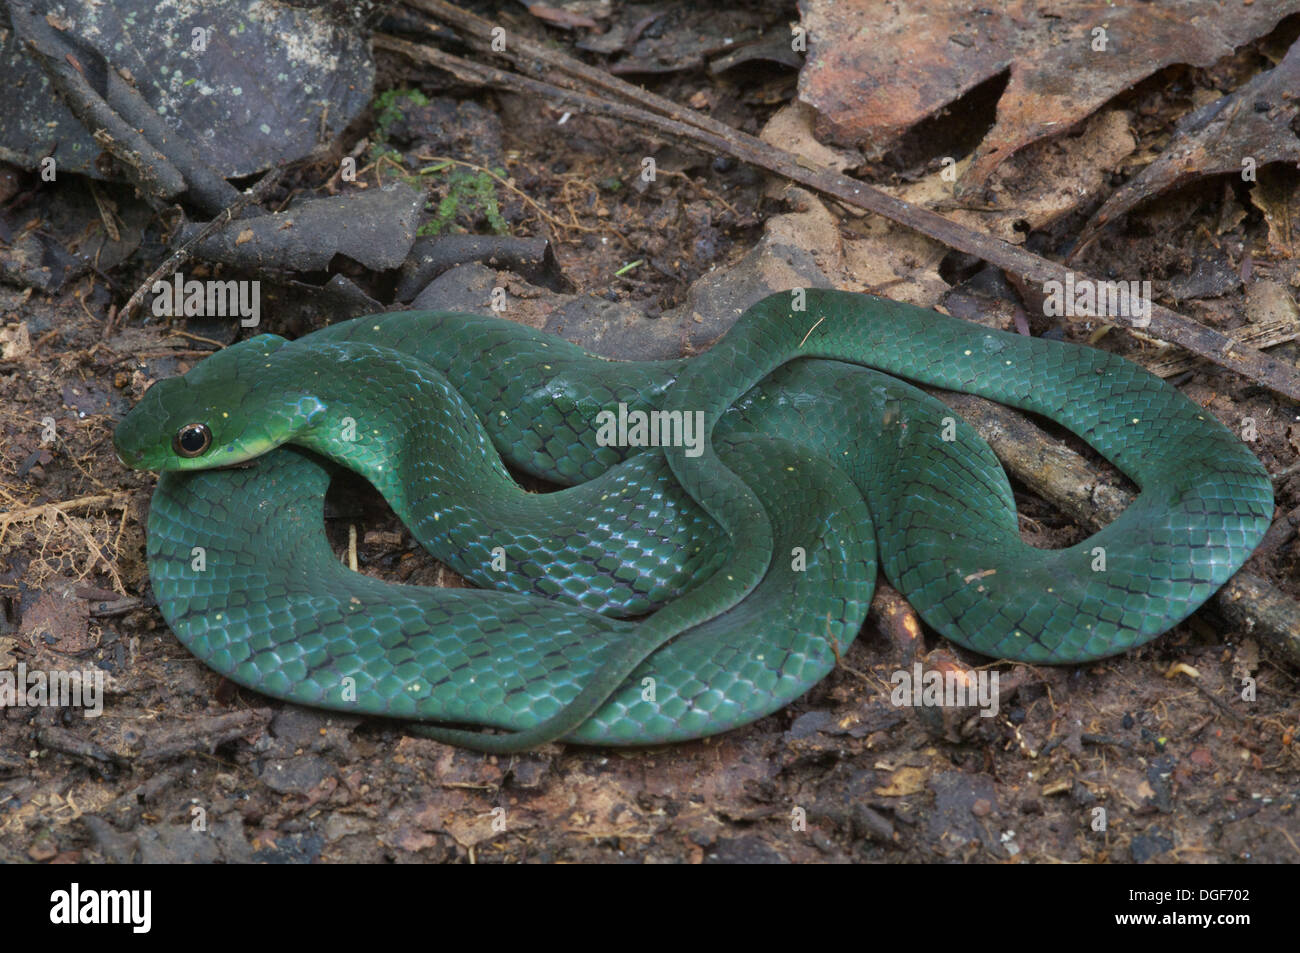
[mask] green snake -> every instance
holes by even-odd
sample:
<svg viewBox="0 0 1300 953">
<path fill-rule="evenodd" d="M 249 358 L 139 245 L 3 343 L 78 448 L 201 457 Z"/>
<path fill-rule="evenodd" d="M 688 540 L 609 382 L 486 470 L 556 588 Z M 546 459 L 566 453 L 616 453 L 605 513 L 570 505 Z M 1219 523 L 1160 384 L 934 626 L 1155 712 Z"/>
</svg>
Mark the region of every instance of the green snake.
<svg viewBox="0 0 1300 953">
<path fill-rule="evenodd" d="M 1097 349 L 992 330 L 914 306 L 847 292 L 810 290 L 773 295 L 752 306 L 708 352 L 680 361 L 614 362 L 560 339 L 495 317 L 427 311 L 382 314 L 333 325 L 294 341 L 263 334 L 217 352 L 183 376 L 155 383 L 114 432 L 123 464 L 161 472 L 149 515 L 147 553 L 154 594 L 168 624 L 187 648 L 222 676 L 273 697 L 342 711 L 409 719 L 418 733 L 488 751 L 515 751 L 556 739 L 589 744 L 648 744 L 696 738 L 745 724 L 785 706 L 830 672 L 863 625 L 879 568 L 931 627 L 954 642 L 988 656 L 1051 664 L 1095 660 L 1146 643 L 1192 613 L 1240 567 L 1264 535 L 1274 508 L 1268 473 L 1237 437 L 1174 388 L 1128 361 Z M 1052 551 L 1022 543 L 1011 486 L 991 450 L 959 416 L 901 379 L 982 396 L 1044 416 L 1075 433 L 1134 480 L 1142 492 L 1117 520 L 1080 544 Z M 439 589 L 392 584 L 346 569 L 332 551 L 323 527 L 323 495 L 338 465 L 365 476 L 428 551 L 483 589 Z M 544 494 L 524 491 L 504 464 L 564 487 Z M 613 428 L 616 413 L 634 426 Z"/>
</svg>

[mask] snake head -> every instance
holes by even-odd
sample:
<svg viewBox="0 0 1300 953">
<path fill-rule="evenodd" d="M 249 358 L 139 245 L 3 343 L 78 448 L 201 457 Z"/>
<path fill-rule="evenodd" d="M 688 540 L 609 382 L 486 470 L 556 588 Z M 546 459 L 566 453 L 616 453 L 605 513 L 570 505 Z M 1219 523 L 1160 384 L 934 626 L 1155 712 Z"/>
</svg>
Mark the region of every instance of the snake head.
<svg viewBox="0 0 1300 953">
<path fill-rule="evenodd" d="M 264 334 L 234 345 L 207 358 L 183 376 L 159 381 L 147 390 L 139 403 L 118 424 L 113 437 L 118 458 L 126 467 L 161 471 L 210 468 L 240 463 L 258 455 L 283 442 L 284 437 L 252 419 L 247 410 L 254 384 L 273 354 L 288 342 L 280 336 Z"/>
</svg>

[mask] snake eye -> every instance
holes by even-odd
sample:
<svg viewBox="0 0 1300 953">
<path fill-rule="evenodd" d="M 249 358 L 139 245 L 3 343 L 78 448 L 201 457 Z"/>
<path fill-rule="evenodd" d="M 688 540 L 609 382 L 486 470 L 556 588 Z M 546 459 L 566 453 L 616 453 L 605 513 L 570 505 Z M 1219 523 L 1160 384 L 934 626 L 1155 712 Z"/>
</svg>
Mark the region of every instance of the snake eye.
<svg viewBox="0 0 1300 953">
<path fill-rule="evenodd" d="M 173 449 L 177 455 L 187 458 L 194 458 L 200 456 L 208 450 L 212 442 L 212 435 L 208 425 L 200 423 L 191 423 L 180 428 L 176 433 L 173 439 Z"/>
</svg>

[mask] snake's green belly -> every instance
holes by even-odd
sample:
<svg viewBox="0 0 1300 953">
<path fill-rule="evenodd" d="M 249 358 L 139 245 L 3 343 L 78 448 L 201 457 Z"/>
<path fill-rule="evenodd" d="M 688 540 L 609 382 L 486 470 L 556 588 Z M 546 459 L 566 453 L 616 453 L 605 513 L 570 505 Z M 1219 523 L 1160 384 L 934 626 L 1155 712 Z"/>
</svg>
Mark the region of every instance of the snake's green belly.
<svg viewBox="0 0 1300 953">
<path fill-rule="evenodd" d="M 877 562 L 927 622 L 954 641 L 987 655 L 1047 663 L 1093 660 L 1144 643 L 1186 617 L 1238 569 L 1262 537 L 1272 513 L 1271 485 L 1261 465 L 1229 431 L 1167 384 L 1105 352 L 1005 334 L 875 298 L 809 291 L 807 313 L 790 312 L 786 295 L 757 304 L 714 349 L 690 361 L 625 364 L 590 357 L 563 341 L 497 319 L 423 312 L 361 318 L 311 335 L 286 348 L 314 348 L 322 361 L 347 362 L 348 348 L 391 348 L 431 369 L 420 398 L 399 409 L 366 405 L 362 431 L 414 433 L 416 448 L 380 465 L 366 443 L 303 442 L 365 472 L 430 551 L 476 582 L 509 592 L 430 590 L 384 583 L 344 570 L 324 539 L 320 502 L 329 474 L 310 454 L 288 449 L 272 450 L 247 469 L 163 474 L 149 521 L 149 564 L 159 606 L 182 642 L 221 674 L 270 695 L 345 711 L 526 730 L 544 723 L 600 680 L 613 681 L 567 739 L 632 745 L 697 737 L 746 723 L 788 703 L 828 673 L 863 623 Z M 1135 480 L 1142 494 L 1114 524 L 1075 547 L 1044 552 L 1021 543 L 1010 487 L 992 452 L 950 409 L 903 382 L 841 359 L 1044 414 L 1078 434 Z M 630 409 L 698 408 L 709 415 L 718 456 L 600 446 L 595 415 L 622 403 Z M 491 447 L 517 468 L 573 487 L 544 496 L 513 491 Z M 425 398 L 468 407 L 454 426 L 427 422 Z M 642 658 L 637 639 L 672 637 Z M 647 622 L 616 618 L 656 610 Z"/>
</svg>

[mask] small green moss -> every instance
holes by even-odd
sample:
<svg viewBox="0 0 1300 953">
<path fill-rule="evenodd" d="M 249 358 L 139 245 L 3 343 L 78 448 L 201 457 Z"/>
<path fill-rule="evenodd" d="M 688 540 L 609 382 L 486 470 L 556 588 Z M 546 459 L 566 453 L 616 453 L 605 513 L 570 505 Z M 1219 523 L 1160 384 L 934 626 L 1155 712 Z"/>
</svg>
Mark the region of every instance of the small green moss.
<svg viewBox="0 0 1300 953">
<path fill-rule="evenodd" d="M 447 192 L 438 205 L 433 218 L 419 229 L 419 235 L 441 235 L 454 221 L 464 209 L 471 215 L 482 214 L 494 234 L 508 234 L 508 226 L 501 214 L 496 189 L 496 182 L 487 172 L 458 169 L 448 175 L 446 184 Z M 505 178 L 505 170 L 493 169 L 493 174 Z"/>
<path fill-rule="evenodd" d="M 494 234 L 507 234 L 509 229 L 501 213 L 496 188 L 497 182 L 485 171 L 464 169 L 448 162 L 442 162 L 420 169 L 417 174 L 405 173 L 402 179 L 421 189 L 426 184 L 420 179 L 428 175 L 446 173 L 445 194 L 438 204 L 433 219 L 419 228 L 419 235 L 435 235 L 445 233 L 464 210 L 471 218 L 483 217 Z M 378 163 L 386 159 L 403 168 L 405 160 L 400 151 L 389 145 L 388 138 L 394 124 L 400 121 L 409 107 L 429 105 L 429 99 L 417 89 L 395 89 L 380 94 L 374 101 L 375 131 L 370 150 L 371 160 Z M 492 174 L 504 179 L 507 173 L 502 169 L 493 169 Z"/>
<path fill-rule="evenodd" d="M 410 89 L 393 89 L 385 92 L 376 97 L 374 104 L 376 119 L 375 138 L 377 142 L 386 142 L 392 125 L 403 117 L 404 111 L 401 105 L 403 100 L 412 105 L 423 106 L 430 104 L 428 99 L 420 90 Z"/>
</svg>

